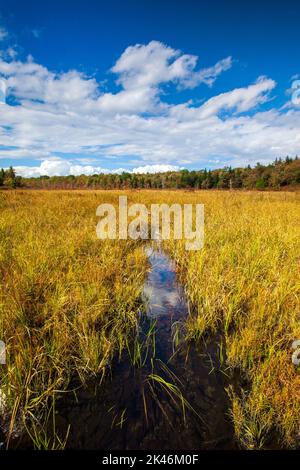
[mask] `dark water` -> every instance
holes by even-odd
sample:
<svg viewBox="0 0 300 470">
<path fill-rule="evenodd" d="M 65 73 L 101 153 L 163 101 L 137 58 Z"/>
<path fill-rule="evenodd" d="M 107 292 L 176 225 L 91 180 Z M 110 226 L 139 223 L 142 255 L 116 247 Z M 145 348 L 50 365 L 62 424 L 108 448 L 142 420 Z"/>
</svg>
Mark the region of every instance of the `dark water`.
<svg viewBox="0 0 300 470">
<path fill-rule="evenodd" d="M 58 414 L 56 424 L 59 434 L 63 437 L 70 424 L 70 432 L 66 448 L 75 449 L 145 449 L 149 450 L 160 449 L 169 450 L 222 449 L 233 448 L 233 432 L 228 415 L 229 404 L 224 388 L 226 384 L 226 377 L 220 370 L 217 349 L 218 337 L 198 350 L 180 342 L 180 335 L 188 310 L 183 290 L 178 281 L 173 263 L 163 252 L 149 249 L 147 253 L 151 267 L 144 288 L 145 314 L 141 314 L 139 325 L 138 339 L 121 362 L 113 364 L 112 373 L 99 388 L 95 382 L 78 392 L 77 396 L 70 394 L 57 403 Z"/>
</svg>

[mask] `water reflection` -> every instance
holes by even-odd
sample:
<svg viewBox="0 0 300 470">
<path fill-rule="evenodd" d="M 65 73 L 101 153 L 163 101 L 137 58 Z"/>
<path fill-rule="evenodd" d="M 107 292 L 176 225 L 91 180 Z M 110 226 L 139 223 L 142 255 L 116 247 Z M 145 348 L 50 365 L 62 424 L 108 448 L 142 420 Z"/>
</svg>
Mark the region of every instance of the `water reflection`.
<svg viewBox="0 0 300 470">
<path fill-rule="evenodd" d="M 143 296 L 147 312 L 140 320 L 140 337 L 134 342 L 130 355 L 126 355 L 121 362 L 116 361 L 112 369 L 112 377 L 99 387 L 96 380 L 86 388 L 79 391 L 76 396 L 71 394 L 63 397 L 57 407 L 58 411 L 56 422 L 60 435 L 64 436 L 70 423 L 71 427 L 67 447 L 75 449 L 125 449 L 172 450 L 221 449 L 233 447 L 233 430 L 228 418 L 228 399 L 224 390 L 225 377 L 219 369 L 218 362 L 217 338 L 214 338 L 199 351 L 184 341 L 174 355 L 173 326 L 188 315 L 188 310 L 184 295 L 184 291 L 177 278 L 174 264 L 162 251 L 148 248 L 147 252 L 150 268 L 145 284 Z M 142 367 L 132 366 L 132 358 L 135 348 L 141 349 L 144 358 Z M 149 331 L 155 323 L 155 332 L 149 346 Z"/>
<path fill-rule="evenodd" d="M 146 312 L 149 317 L 158 318 L 163 315 L 169 316 L 171 320 L 176 320 L 187 315 L 187 307 L 184 298 L 184 292 L 182 286 L 178 283 L 174 264 L 167 255 L 160 251 L 151 248 L 147 248 L 146 251 L 151 268 L 147 277 L 144 288 L 143 299 L 146 306 Z"/>
</svg>

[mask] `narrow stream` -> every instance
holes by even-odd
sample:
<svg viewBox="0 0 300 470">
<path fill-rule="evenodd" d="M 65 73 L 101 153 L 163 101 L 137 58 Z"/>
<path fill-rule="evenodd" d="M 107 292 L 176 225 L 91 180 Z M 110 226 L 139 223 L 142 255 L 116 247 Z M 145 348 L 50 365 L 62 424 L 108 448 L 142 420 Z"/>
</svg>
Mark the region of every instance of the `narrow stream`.
<svg viewBox="0 0 300 470">
<path fill-rule="evenodd" d="M 129 355 L 113 365 L 112 374 L 98 389 L 94 384 L 87 388 L 79 391 L 76 398 L 70 393 L 60 406 L 56 424 L 61 435 L 65 434 L 69 424 L 71 425 L 67 448 L 78 449 L 108 449 L 112 450 L 139 449 L 155 450 L 225 449 L 234 447 L 233 432 L 228 414 L 229 404 L 225 390 L 226 378 L 218 367 L 217 337 L 200 350 L 181 344 L 177 333 L 180 329 L 183 320 L 189 313 L 182 286 L 178 282 L 174 265 L 167 255 L 161 251 L 148 248 L 147 253 L 151 267 L 145 283 L 143 295 L 146 313 L 141 316 L 138 338 Z"/>
</svg>

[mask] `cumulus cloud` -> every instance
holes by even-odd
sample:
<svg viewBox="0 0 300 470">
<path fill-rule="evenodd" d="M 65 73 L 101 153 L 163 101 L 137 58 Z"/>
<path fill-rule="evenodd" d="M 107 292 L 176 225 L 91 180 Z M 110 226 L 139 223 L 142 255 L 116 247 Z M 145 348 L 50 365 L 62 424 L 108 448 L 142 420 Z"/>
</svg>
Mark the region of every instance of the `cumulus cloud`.
<svg viewBox="0 0 300 470">
<path fill-rule="evenodd" d="M 125 168 L 138 172 L 149 172 L 182 168 L 188 164 L 192 167 L 198 167 L 228 164 L 243 165 L 257 161 L 268 162 L 281 155 L 299 153 L 300 139 L 300 108 L 291 105 L 287 108 L 263 110 L 262 105 L 271 99 L 276 83 L 269 77 L 259 77 L 254 83 L 218 94 L 198 105 L 190 101 L 177 104 L 164 101 L 166 89 L 162 89 L 164 84 L 171 83 L 178 87 L 190 88 L 202 84 L 211 86 L 220 74 L 231 67 L 232 59 L 228 57 L 207 68 L 198 68 L 198 58 L 174 49 L 157 41 L 152 41 L 148 44 L 131 46 L 127 48 L 113 66 L 112 71 L 120 87 L 116 93 L 104 91 L 94 77 L 90 77 L 76 70 L 56 73 L 39 64 L 30 56 L 24 61 L 0 57 L 0 77 L 9 100 L 0 104 L 0 159 L 10 159 L 22 175 L 54 175 L 108 172 L 108 168 L 115 168 L 116 173 Z M 22 165 L 23 159 L 30 160 L 33 166 Z M 15 105 L 9 105 L 12 97 Z"/>
<path fill-rule="evenodd" d="M 95 80 L 87 77 L 82 73 L 73 70 L 66 73 L 56 74 L 51 72 L 46 68 L 34 62 L 33 58 L 29 56 L 26 62 L 17 61 L 13 60 L 9 62 L 4 60 L 0 60 L 0 72 L 7 80 L 8 92 L 22 102 L 26 100 L 35 100 L 47 104 L 58 104 L 63 107 L 66 104 L 72 105 L 96 96 L 98 86 Z"/>
<path fill-rule="evenodd" d="M 132 172 L 133 173 L 141 174 L 146 173 L 156 173 L 174 171 L 179 171 L 181 168 L 179 166 L 175 165 L 159 164 L 155 164 L 157 165 L 147 165 L 138 167 L 133 169 Z"/>
<path fill-rule="evenodd" d="M 197 57 L 193 55 L 183 54 L 179 51 L 165 45 L 157 41 L 152 41 L 146 45 L 137 45 L 128 47 L 118 60 L 112 69 L 113 72 L 119 75 L 118 82 L 126 89 L 145 87 L 152 87 L 164 82 L 173 81 L 181 81 L 192 73 L 197 63 Z"/>
<path fill-rule="evenodd" d="M 157 93 L 159 85 L 169 82 L 173 82 L 182 88 L 192 88 L 202 83 L 211 86 L 221 73 L 229 69 L 232 65 L 232 58 L 228 57 L 221 60 L 211 67 L 202 69 L 195 71 L 198 59 L 197 55 L 183 54 L 178 50 L 176 50 L 157 41 L 152 41 L 146 45 L 138 44 L 127 48 L 112 68 L 112 72 L 119 75 L 117 82 L 126 90 L 138 90 L 144 93 L 148 90 L 153 96 Z"/>
<path fill-rule="evenodd" d="M 99 174 L 107 174 L 111 173 L 118 174 L 125 172 L 141 174 L 146 173 L 157 173 L 171 171 L 177 171 L 181 168 L 175 165 L 166 165 L 162 164 L 141 166 L 130 170 L 122 168 L 118 168 L 113 170 L 96 166 L 89 165 L 75 164 L 63 159 L 55 158 L 56 159 L 45 160 L 38 166 L 31 167 L 27 166 L 16 166 L 15 168 L 17 175 L 28 177 L 51 176 L 57 176 L 72 175 L 76 176 L 84 174 L 86 175 Z"/>
<path fill-rule="evenodd" d="M 45 160 L 38 166 L 16 166 L 15 169 L 17 174 L 23 176 L 31 177 L 46 176 L 57 176 L 72 175 L 77 176 L 82 174 L 91 175 L 97 173 L 109 173 L 109 170 L 100 167 L 88 165 L 73 164 L 69 161 L 62 159 L 53 159 Z M 118 168 L 117 172 L 123 171 Z"/>
</svg>

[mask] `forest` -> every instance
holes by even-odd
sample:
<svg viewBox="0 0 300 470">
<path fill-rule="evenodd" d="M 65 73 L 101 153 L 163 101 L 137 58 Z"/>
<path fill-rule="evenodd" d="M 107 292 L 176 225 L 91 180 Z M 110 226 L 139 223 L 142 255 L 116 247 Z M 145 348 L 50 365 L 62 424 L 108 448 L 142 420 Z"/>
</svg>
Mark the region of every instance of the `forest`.
<svg viewBox="0 0 300 470">
<path fill-rule="evenodd" d="M 151 173 L 140 174 L 125 172 L 118 174 L 106 174 L 55 176 L 50 177 L 45 175 L 27 178 L 19 176 L 11 166 L 8 170 L 0 169 L 0 187 L 15 188 L 19 187 L 37 189 L 158 189 L 255 189 L 259 190 L 270 189 L 278 189 L 286 187 L 297 187 L 300 183 L 300 160 L 297 155 L 294 159 L 288 156 L 284 159 L 276 159 L 273 163 L 266 165 L 258 163 L 253 167 L 249 165 L 244 168 L 233 168 L 229 166 L 222 169 L 208 170 L 207 169 L 190 171 L 185 169 L 178 171 L 171 171 L 163 173 Z"/>
</svg>

